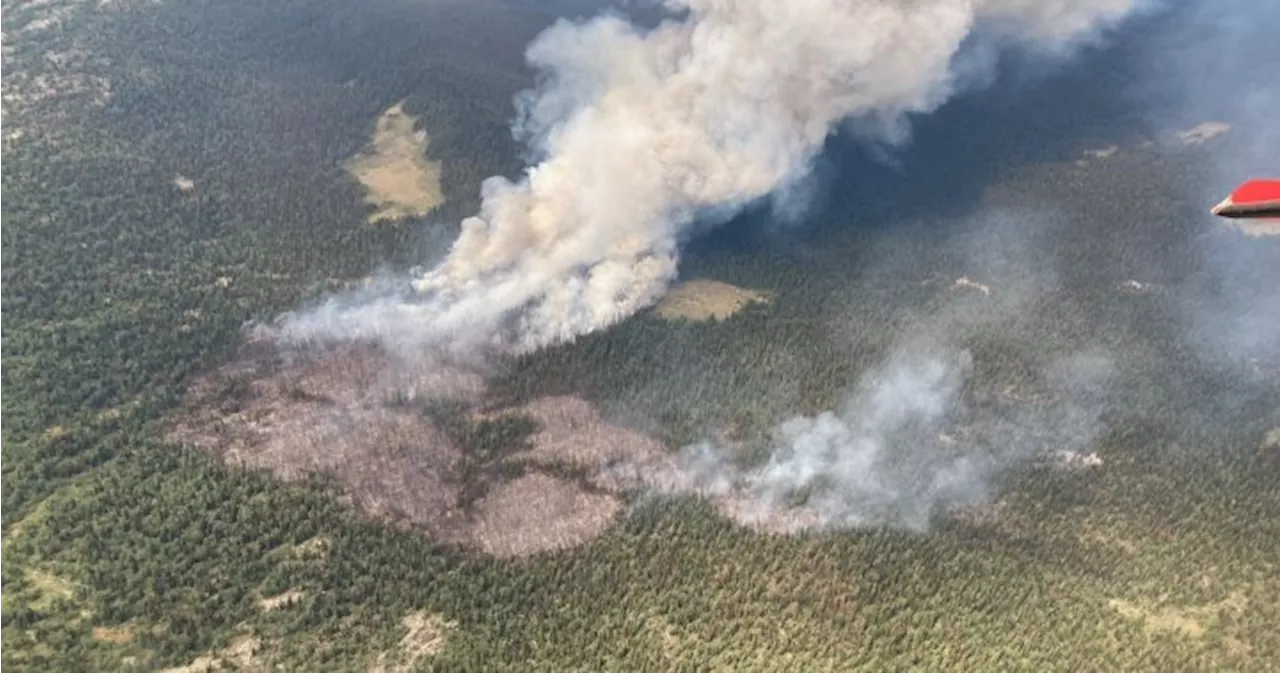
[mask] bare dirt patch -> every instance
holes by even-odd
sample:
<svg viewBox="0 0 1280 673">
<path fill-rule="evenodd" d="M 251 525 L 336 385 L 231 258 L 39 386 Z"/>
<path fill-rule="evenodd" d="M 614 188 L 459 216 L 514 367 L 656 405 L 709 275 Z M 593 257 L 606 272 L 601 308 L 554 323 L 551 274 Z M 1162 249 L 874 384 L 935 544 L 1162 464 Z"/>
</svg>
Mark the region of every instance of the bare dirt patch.
<svg viewBox="0 0 1280 673">
<path fill-rule="evenodd" d="M 264 611 L 272 611 L 300 604 L 306 595 L 305 592 L 298 590 L 289 590 L 277 595 L 263 598 L 258 601 L 259 607 Z"/>
<path fill-rule="evenodd" d="M 62 425 L 53 425 L 46 429 L 42 434 L 43 439 L 50 442 L 62 439 L 71 435 L 73 431 Z"/>
<path fill-rule="evenodd" d="M 322 559 L 327 557 L 331 545 L 331 541 L 328 537 L 322 536 L 316 536 L 296 545 L 291 550 L 292 554 L 294 558 L 306 560 L 311 559 Z"/>
<path fill-rule="evenodd" d="M 706 280 L 691 280 L 677 285 L 660 301 L 655 310 L 659 316 L 668 319 L 681 319 L 697 321 L 727 318 L 753 303 L 766 303 L 772 300 L 772 294 L 741 288 L 722 282 Z"/>
<path fill-rule="evenodd" d="M 179 416 L 170 423 L 169 440 L 199 446 L 234 467 L 269 471 L 287 481 L 322 475 L 332 477 L 350 503 L 369 514 L 420 529 L 438 540 L 501 556 L 520 556 L 582 544 L 604 532 L 617 516 L 629 482 L 606 478 L 607 468 L 616 461 L 653 462 L 665 457 L 665 446 L 643 434 L 606 421 L 592 405 L 576 397 L 544 397 L 526 405 L 480 411 L 489 402 L 481 375 L 460 366 L 428 361 L 403 362 L 371 346 L 352 346 L 284 352 L 264 344 L 249 344 L 241 358 L 194 380 Z M 513 417 L 526 419 L 520 436 L 505 436 L 512 426 L 500 422 Z"/>
<path fill-rule="evenodd" d="M 1154 632 L 1178 632 L 1192 638 L 1201 638 L 1206 630 L 1203 623 L 1193 612 L 1170 608 L 1160 609 L 1149 609 L 1121 599 L 1110 599 L 1109 605 L 1127 619 L 1141 621 L 1145 629 Z"/>
<path fill-rule="evenodd" d="M 1241 591 L 1232 593 L 1221 601 L 1205 605 L 1191 606 L 1158 606 L 1146 605 L 1115 598 L 1108 601 L 1111 607 L 1126 618 L 1141 621 L 1147 632 L 1173 632 L 1180 633 L 1190 638 L 1197 639 L 1204 637 L 1209 622 L 1217 618 L 1224 612 L 1239 614 L 1245 610 L 1248 604 L 1248 598 Z"/>
<path fill-rule="evenodd" d="M 127 625 L 117 627 L 95 626 L 91 632 L 91 637 L 95 640 L 115 644 L 124 644 L 133 640 L 134 634 L 132 627 Z"/>
<path fill-rule="evenodd" d="M 380 221 L 425 215 L 444 202 L 440 184 L 440 163 L 426 160 L 428 140 L 425 131 L 415 130 L 416 119 L 406 113 L 401 102 L 386 110 L 376 122 L 371 152 L 359 155 L 348 161 L 346 168 L 368 190 L 366 201 L 379 209 L 367 219 L 372 223 Z"/>
<path fill-rule="evenodd" d="M 976 291 L 981 293 L 985 296 L 991 296 L 991 290 L 990 286 L 979 282 L 973 281 L 966 277 L 959 277 L 953 284 L 954 288 L 968 289 Z"/>
<path fill-rule="evenodd" d="M 448 633 L 456 628 L 456 623 L 446 621 L 438 615 L 430 615 L 420 610 L 404 617 L 402 624 L 408 631 L 394 650 L 380 654 L 375 665 L 370 669 L 375 673 L 399 673 L 411 670 L 418 660 L 439 653 L 447 643 Z"/>
<path fill-rule="evenodd" d="M 1077 536 L 1083 546 L 1098 545 L 1104 548 L 1117 550 L 1126 555 L 1136 554 L 1142 549 L 1141 538 L 1118 529 L 1101 526 L 1088 526 Z"/>
<path fill-rule="evenodd" d="M 1223 645 L 1227 652 L 1236 657 L 1241 658 L 1248 658 L 1251 654 L 1253 650 L 1253 646 L 1245 641 L 1234 637 L 1228 636 L 1223 638 Z"/>
<path fill-rule="evenodd" d="M 1090 160 L 1105 160 L 1117 154 L 1120 148 L 1116 145 L 1109 145 L 1104 147 L 1087 149 L 1082 152 L 1082 158 L 1076 161 L 1076 165 L 1081 166 L 1087 166 Z"/>
<path fill-rule="evenodd" d="M 1259 446 L 1259 450 L 1264 451 L 1275 450 L 1280 449 L 1280 427 L 1272 429 L 1268 432 Z"/>
<path fill-rule="evenodd" d="M 217 671 L 240 671 L 249 672 L 270 670 L 270 666 L 263 655 L 263 643 L 258 637 L 246 636 L 233 641 L 226 649 L 198 657 L 186 666 L 163 669 L 160 673 L 211 673 Z"/>
<path fill-rule="evenodd" d="M 1186 145 L 1197 145 L 1202 144 L 1229 131 L 1232 127 L 1226 123 L 1218 121 L 1206 121 L 1190 128 L 1175 132 L 1177 139 Z"/>
<path fill-rule="evenodd" d="M 32 603 L 30 607 L 35 610 L 44 611 L 49 611 L 55 602 L 62 600 L 70 600 L 74 598 L 78 587 L 74 582 L 45 571 L 28 567 L 24 572 L 24 579 L 38 591 L 39 595 Z"/>
</svg>

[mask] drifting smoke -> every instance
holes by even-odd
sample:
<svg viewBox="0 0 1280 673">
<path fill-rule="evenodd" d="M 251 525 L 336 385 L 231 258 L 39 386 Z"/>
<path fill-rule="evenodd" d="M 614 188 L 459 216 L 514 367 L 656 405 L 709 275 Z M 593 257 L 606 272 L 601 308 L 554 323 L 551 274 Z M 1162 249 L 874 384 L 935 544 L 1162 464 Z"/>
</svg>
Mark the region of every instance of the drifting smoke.
<svg viewBox="0 0 1280 673">
<path fill-rule="evenodd" d="M 1012 468 L 1042 460 L 1067 468 L 1088 465 L 1089 451 L 1104 430 L 1103 413 L 1113 401 L 1116 366 L 1111 352 L 1094 347 L 1054 356 L 1046 343 L 1008 357 L 1031 357 L 1035 375 L 1015 386 L 983 369 L 964 345 L 1000 334 L 1018 333 L 1035 341 L 1024 322 L 1046 299 L 1056 301 L 1062 287 L 1054 261 L 1043 258 L 1047 238 L 1065 224 L 1043 213 L 990 209 L 956 225 L 969 231 L 947 241 L 946 248 L 963 252 L 965 268 L 984 269 L 984 278 L 999 278 L 988 293 L 962 286 L 952 288 L 944 305 L 897 330 L 899 337 L 882 362 L 861 377 L 843 404 L 829 412 L 792 418 L 775 428 L 763 462 L 744 461 L 743 448 L 722 440 L 701 442 L 684 448 L 671 463 L 615 466 L 612 475 L 669 495 L 696 494 L 715 502 L 724 514 L 744 525 L 778 531 L 887 525 L 922 531 L 942 510 L 985 503 L 1001 477 Z M 1000 348 L 1016 349 L 1016 340 L 1002 341 Z"/>
<path fill-rule="evenodd" d="M 787 509 L 801 514 L 783 519 L 785 527 L 819 525 L 868 525 L 901 522 L 916 529 L 927 525 L 934 502 L 961 502 L 978 495 L 973 489 L 985 483 L 990 460 L 976 451 L 940 451 L 940 442 L 955 441 L 943 433 L 961 412 L 959 394 L 973 364 L 967 352 L 949 356 L 925 357 L 903 354 L 867 378 L 843 410 L 789 420 L 777 428 L 774 449 L 765 465 L 746 471 L 734 467 L 731 454 L 709 442 L 687 447 L 679 458 L 678 479 L 649 479 L 661 488 L 698 492 L 713 497 L 738 499 L 733 515 L 745 524 L 768 525 Z M 792 508 L 803 497 L 803 507 Z"/>
<path fill-rule="evenodd" d="M 626 466 L 618 470 L 663 493 L 696 493 L 717 501 L 732 518 L 746 525 L 786 531 L 817 527 L 902 526 L 912 530 L 925 530 L 939 509 L 985 502 L 995 479 L 1012 465 L 1037 457 L 1074 457 L 1097 437 L 1105 381 L 1112 369 L 1109 359 L 1097 353 L 1081 353 L 1051 367 L 1054 400 L 1030 412 L 1020 404 L 984 405 L 983 409 L 970 408 L 963 393 L 973 371 L 973 361 L 968 351 L 907 349 L 894 354 L 885 364 L 865 377 L 843 409 L 790 420 L 777 427 L 770 456 L 764 464 L 747 470 L 738 466 L 733 451 L 708 441 L 685 448 L 668 470 Z"/>
<path fill-rule="evenodd" d="M 1176 13 L 1177 27 L 1157 46 L 1149 61 L 1155 79 L 1174 104 L 1151 109 L 1157 125 L 1166 130 L 1185 128 L 1207 119 L 1229 122 L 1230 132 L 1201 148 L 1208 156 L 1208 166 L 1198 166 L 1188 191 L 1202 204 L 1215 204 L 1248 178 L 1280 176 L 1280 78 L 1276 77 L 1276 64 L 1280 62 L 1280 46 L 1271 27 L 1280 22 L 1280 4 L 1227 0 L 1189 4 Z M 1279 237 L 1252 238 L 1231 232 L 1230 227 L 1218 227 L 1218 235 L 1207 237 L 1203 252 L 1213 281 L 1210 287 L 1193 287 L 1186 298 L 1192 337 L 1215 359 L 1270 362 L 1272 372 L 1280 362 L 1280 274 L 1280 261 L 1277 257 Z"/>
<path fill-rule="evenodd" d="M 449 255 L 435 268 L 402 283 L 360 296 L 340 298 L 284 322 L 279 336 L 292 341 L 333 338 L 379 339 L 393 345 L 534 349 L 606 327 L 654 303 L 677 276 L 678 244 L 697 220 L 722 220 L 746 205 L 800 185 L 832 128 L 843 122 L 884 142 L 904 141 L 909 115 L 934 110 L 962 87 L 983 81 L 1000 47 L 1015 46 L 1056 54 L 1066 53 L 1126 17 L 1140 2 L 1131 0 L 668 0 L 667 7 L 680 15 L 645 33 L 614 16 L 552 26 L 529 47 L 528 59 L 540 72 L 538 88 L 519 96 L 516 132 L 539 162 L 518 183 L 496 176 L 483 183 L 481 214 L 465 220 Z"/>
<path fill-rule="evenodd" d="M 275 335 L 283 340 L 368 339 L 409 350 L 531 350 L 601 329 L 653 304 L 676 278 L 679 245 L 694 225 L 726 221 L 742 208 L 773 196 L 776 213 L 797 212 L 811 167 L 829 134 L 840 124 L 879 142 L 905 142 L 909 116 L 934 110 L 960 89 L 989 81 L 1000 48 L 1017 47 L 1060 56 L 1089 41 L 1136 9 L 1136 0 L 671 0 L 666 6 L 682 15 L 644 32 L 612 16 L 551 27 L 528 48 L 528 59 L 540 72 L 538 87 L 519 96 L 516 130 L 537 162 L 518 183 L 496 176 L 483 183 L 481 213 L 465 220 L 449 254 L 439 265 L 406 281 L 387 281 L 283 321 Z M 780 425 L 765 463 L 745 468 L 725 446 L 706 443 L 688 447 L 666 466 L 613 465 L 616 475 L 660 491 L 711 495 L 743 522 L 777 526 L 779 513 L 792 517 L 782 528 L 892 523 L 922 529 L 939 506 L 979 502 L 1003 467 L 1036 454 L 1084 447 L 1095 438 L 1101 409 L 1099 387 L 1111 370 L 1109 358 L 1095 353 L 1077 354 L 1046 368 L 1043 402 L 1029 404 L 975 395 L 975 361 L 960 344 L 984 323 L 966 311 L 943 312 L 918 332 L 934 337 L 905 344 L 860 383 L 844 408 Z M 1033 283 L 1009 283 L 992 302 L 1017 300 L 994 313 L 1007 316 L 1040 293 L 1047 274 L 1038 268 Z"/>
</svg>

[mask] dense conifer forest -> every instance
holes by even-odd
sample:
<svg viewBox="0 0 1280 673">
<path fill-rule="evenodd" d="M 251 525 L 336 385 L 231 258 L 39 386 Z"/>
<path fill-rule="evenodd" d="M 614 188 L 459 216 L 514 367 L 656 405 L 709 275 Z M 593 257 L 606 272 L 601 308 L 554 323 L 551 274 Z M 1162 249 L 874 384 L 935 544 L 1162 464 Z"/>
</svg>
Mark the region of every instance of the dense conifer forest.
<svg viewBox="0 0 1280 673">
<path fill-rule="evenodd" d="M 1051 141 L 1004 123 L 1033 113 L 1009 93 L 958 103 L 923 124 L 899 174 L 852 144 L 833 140 L 819 207 L 798 224 L 775 225 L 766 204 L 743 214 L 733 230 L 691 241 L 681 273 L 774 292 L 774 299 L 723 320 L 681 323 L 646 313 L 570 344 L 496 363 L 488 385 L 511 402 L 557 393 L 580 395 L 675 450 L 727 425 L 760 442 L 780 420 L 832 408 L 899 340 L 955 307 L 957 276 L 1002 277 L 1002 260 L 956 254 L 965 240 L 987 246 L 985 212 L 1028 221 L 1065 217 L 1032 245 L 1061 273 L 1052 292 L 1036 293 L 1004 332 L 956 329 L 975 361 L 975 386 L 1034 386 L 1045 362 L 1100 343 L 1125 356 L 1097 448 L 1106 466 L 1087 473 L 1020 468 L 1001 479 L 997 524 L 940 516 L 928 534 L 880 528 L 767 536 L 734 525 L 701 500 L 637 498 L 606 534 L 580 547 L 519 559 L 491 559 L 355 512 L 323 478 L 284 483 L 262 473 L 229 468 L 199 450 L 165 441 L 163 429 L 193 377 L 234 356 L 247 321 L 266 320 L 381 269 L 402 269 L 442 253 L 490 174 L 517 175 L 524 159 L 509 130 L 513 94 L 531 83 L 522 48 L 560 12 L 583 13 L 578 3 L 197 0 L 5 3 L 3 206 L 3 666 L 10 671 L 223 670 L 480 671 L 794 670 L 1269 671 L 1280 661 L 1280 394 L 1274 362 L 1209 366 L 1180 335 L 1181 295 L 1118 293 L 1135 268 L 1151 286 L 1213 286 L 1191 241 L 1233 234 L 1207 231 L 1184 187 L 1196 182 L 1197 148 L 1140 149 L 1131 111 L 1091 80 L 1093 96 L 1022 90 L 1047 111 L 1069 96 L 1093 121 Z M 375 119 L 399 100 L 429 134 L 429 158 L 442 162 L 445 204 L 426 217 L 369 224 L 361 187 L 342 167 L 368 143 Z M 520 418 L 466 425 L 448 408 L 433 409 L 443 428 L 478 462 L 521 441 L 533 428 Z M 1125 147 L 1113 161 L 1076 165 L 1080 150 L 1103 139 Z M 993 119 L 988 130 L 949 142 L 951 124 Z M 963 153 L 982 168 L 967 172 L 942 160 Z M 1119 200 L 1136 196 L 1152 208 L 1134 217 Z M 1067 73 L 1055 85 L 1066 91 L 1087 79 Z M 1248 254 L 1280 254 L 1265 240 Z"/>
</svg>

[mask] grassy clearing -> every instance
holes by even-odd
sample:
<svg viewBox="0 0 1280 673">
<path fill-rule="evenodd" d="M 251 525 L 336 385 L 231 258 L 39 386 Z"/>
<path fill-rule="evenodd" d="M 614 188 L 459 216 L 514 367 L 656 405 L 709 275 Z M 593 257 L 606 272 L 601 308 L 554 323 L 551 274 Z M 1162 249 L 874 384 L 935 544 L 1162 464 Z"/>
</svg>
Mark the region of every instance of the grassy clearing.
<svg viewBox="0 0 1280 673">
<path fill-rule="evenodd" d="M 416 119 L 405 112 L 401 101 L 387 110 L 377 120 L 372 140 L 372 151 L 355 157 L 347 163 L 346 168 L 367 190 L 366 202 L 378 209 L 367 218 L 370 223 L 424 216 L 445 202 L 441 187 L 441 163 L 426 159 L 428 140 L 425 131 L 415 129 Z"/>
<path fill-rule="evenodd" d="M 665 296 L 655 309 L 658 315 L 667 319 L 679 319 L 695 321 L 704 321 L 725 319 L 753 303 L 767 303 L 773 300 L 772 294 L 742 288 L 722 282 L 706 280 L 692 280 L 677 285 Z"/>
</svg>

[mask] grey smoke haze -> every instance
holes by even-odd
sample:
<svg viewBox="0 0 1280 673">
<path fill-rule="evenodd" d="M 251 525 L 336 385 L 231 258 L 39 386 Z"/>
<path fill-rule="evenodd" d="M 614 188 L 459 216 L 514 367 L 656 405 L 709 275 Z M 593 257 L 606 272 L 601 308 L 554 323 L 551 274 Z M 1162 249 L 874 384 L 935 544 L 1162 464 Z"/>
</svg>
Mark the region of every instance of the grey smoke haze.
<svg viewBox="0 0 1280 673">
<path fill-rule="evenodd" d="M 680 243 L 696 225 L 727 221 L 738 209 L 771 196 L 778 216 L 802 212 L 811 168 L 827 136 L 840 125 L 882 143 L 906 141 L 911 115 L 931 112 L 960 90 L 989 83 L 1000 49 L 1017 48 L 1060 57 L 1093 40 L 1145 3 L 1120 0 L 867 0 L 674 0 L 667 5 L 688 14 L 644 32 L 613 16 L 555 25 L 529 46 L 528 59 L 540 71 L 537 88 L 519 96 L 516 130 L 536 164 L 516 183 L 497 176 L 484 182 L 482 212 L 466 220 L 449 254 L 438 266 L 331 300 L 282 323 L 284 340 L 375 339 L 410 350 L 534 349 L 606 327 L 656 302 L 676 277 Z M 1058 451 L 1087 451 L 1103 429 L 1101 418 L 1118 355 L 1095 349 L 1044 356 L 1034 389 L 990 392 L 965 344 L 977 333 L 1016 329 L 1017 315 L 1055 290 L 1058 274 L 1037 257 L 1036 230 L 1022 213 L 987 213 L 979 234 L 965 245 L 973 262 L 1003 279 L 988 297 L 962 296 L 921 320 L 880 365 L 856 382 L 845 403 L 832 411 L 791 419 L 777 427 L 765 462 L 743 467 L 731 447 L 705 441 L 683 449 L 668 469 L 624 464 L 637 482 L 669 493 L 700 493 L 721 501 L 738 521 L 791 528 L 890 524 L 923 530 L 939 507 L 982 502 L 1009 468 Z M 1229 347 L 1255 351 L 1277 345 L 1274 301 L 1239 291 L 1240 279 L 1276 272 L 1228 253 L 1221 263 L 1226 301 L 1193 312 L 1197 326 L 1233 320 Z M 1198 60 L 1171 46 L 1164 68 L 1187 86 L 1186 101 L 1224 94 Z M 1273 131 L 1274 97 L 1242 102 L 1232 123 Z M 1197 52 L 1226 60 L 1245 25 L 1231 21 Z M 1220 157 L 1222 174 L 1256 171 L 1260 149 Z M 1217 18 L 1208 4 L 1185 16 L 1188 41 Z M 1211 204 L 1240 178 L 1230 177 L 1206 193 Z M 1180 127 L 1225 115 L 1207 112 L 1201 118 L 1179 120 Z M 1271 313 L 1250 312 L 1261 300 Z M 1230 165 L 1244 155 L 1256 163 Z"/>
<path fill-rule="evenodd" d="M 1280 176 L 1280 43 L 1275 38 L 1274 26 L 1280 24 L 1280 2 L 1223 1 L 1190 3 L 1173 14 L 1178 25 L 1150 56 L 1150 69 L 1169 103 L 1149 109 L 1157 128 L 1166 131 L 1189 127 L 1207 119 L 1229 122 L 1232 131 L 1201 148 L 1208 158 L 1208 166 L 1198 166 L 1190 188 L 1200 204 L 1214 205 L 1247 178 Z M 1185 298 L 1191 336 L 1205 348 L 1210 358 L 1238 361 L 1259 360 L 1280 363 L 1280 257 L 1280 238 L 1251 238 L 1230 232 L 1220 221 L 1214 234 L 1205 238 L 1204 253 L 1212 277 L 1209 286 L 1192 287 Z"/>
<path fill-rule="evenodd" d="M 896 329 L 898 336 L 883 360 L 859 378 L 843 403 L 830 411 L 789 419 L 774 429 L 764 462 L 744 465 L 739 447 L 722 441 L 703 441 L 684 448 L 669 465 L 616 465 L 614 474 L 668 495 L 701 495 L 716 503 L 724 514 L 745 525 L 779 531 L 889 525 L 923 532 L 942 509 L 986 503 L 1002 477 L 1014 468 L 1040 461 L 1052 462 L 1086 456 L 1105 429 L 1101 414 L 1113 400 L 1116 355 L 1098 346 L 1057 354 L 1048 342 L 1033 350 L 1041 356 L 1032 378 L 1014 386 L 979 370 L 966 344 L 997 334 L 1032 340 L 1039 336 L 1022 322 L 1040 304 L 1059 301 L 1060 272 L 1044 253 L 1046 238 L 1065 223 L 1050 214 L 992 208 L 979 213 L 958 225 L 965 231 L 944 244 L 962 257 L 961 267 L 980 270 L 991 294 L 946 282 L 941 305 Z"/>
<path fill-rule="evenodd" d="M 678 492 L 686 490 L 717 498 L 732 498 L 739 503 L 732 514 L 744 524 L 766 525 L 794 507 L 793 499 L 806 490 L 800 516 L 783 519 L 792 523 L 785 528 L 819 525 L 849 526 L 900 523 L 916 529 L 927 526 L 935 502 L 962 502 L 980 496 L 994 457 L 970 447 L 948 452 L 944 433 L 963 413 L 959 392 L 973 367 L 968 352 L 930 354 L 899 353 L 879 370 L 869 374 L 843 408 L 814 416 L 793 418 L 776 428 L 773 450 L 765 464 L 747 470 L 737 468 L 730 453 L 708 441 L 685 448 L 679 458 L 675 477 L 654 473 L 649 480 L 660 489 Z"/>
<path fill-rule="evenodd" d="M 662 493 L 698 494 L 718 501 L 729 515 L 743 524 L 787 531 L 816 527 L 898 526 L 924 531 L 941 508 L 985 503 L 996 479 L 1013 466 L 1058 455 L 1073 456 L 1090 446 L 1099 431 L 1105 384 L 1112 368 L 1108 357 L 1099 353 L 1078 353 L 1053 365 L 1047 394 L 1053 400 L 1030 407 L 1010 399 L 973 409 L 963 392 L 972 375 L 973 361 L 968 351 L 915 346 L 896 351 L 884 364 L 867 375 L 841 409 L 786 421 L 776 429 L 771 452 L 764 465 L 740 468 L 732 450 L 708 441 L 686 447 L 668 470 L 643 467 L 634 478 Z"/>
<path fill-rule="evenodd" d="M 333 300 L 283 321 L 279 337 L 293 341 L 339 338 L 376 339 L 413 349 L 441 345 L 533 349 L 606 327 L 656 302 L 676 277 L 680 238 L 700 219 L 719 218 L 782 189 L 805 186 L 804 178 L 827 136 L 841 121 L 888 142 L 904 141 L 909 115 L 933 111 L 962 87 L 981 82 L 995 63 L 989 55 L 1006 46 L 1062 55 L 1094 39 L 1143 4 L 1138 0 L 789 0 L 668 0 L 667 7 L 684 14 L 645 32 L 614 16 L 554 24 L 528 47 L 528 61 L 539 70 L 538 87 L 519 96 L 516 131 L 538 161 L 517 183 L 497 176 L 484 182 L 482 212 L 465 220 L 449 255 L 437 266 L 393 287 Z M 779 199 L 779 213 L 794 212 L 796 202 Z"/>
</svg>

